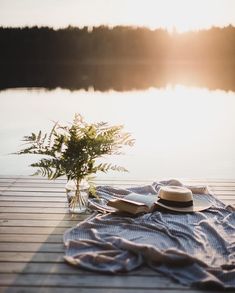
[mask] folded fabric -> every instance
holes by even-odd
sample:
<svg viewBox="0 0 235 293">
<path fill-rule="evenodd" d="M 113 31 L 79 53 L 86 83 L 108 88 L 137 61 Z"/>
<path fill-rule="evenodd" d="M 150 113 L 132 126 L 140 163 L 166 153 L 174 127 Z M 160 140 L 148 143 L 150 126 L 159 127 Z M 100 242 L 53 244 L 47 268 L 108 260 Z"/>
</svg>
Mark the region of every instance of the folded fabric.
<svg viewBox="0 0 235 293">
<path fill-rule="evenodd" d="M 194 194 L 195 197 L 206 197 L 212 204 L 211 208 L 205 211 L 185 214 L 175 212 L 159 211 L 137 216 L 130 216 L 126 214 L 117 214 L 97 215 L 88 219 L 77 226 L 65 232 L 64 237 L 66 248 L 65 260 L 70 263 L 81 268 L 107 273 L 128 272 L 142 265 L 146 265 L 159 272 L 174 279 L 184 285 L 205 288 L 235 288 L 235 213 L 212 195 L 204 193 L 207 189 L 200 187 L 203 194 Z M 132 192 L 143 194 L 155 194 L 161 186 L 176 183 L 169 181 L 155 182 L 150 185 L 124 189 L 120 189 L 107 186 L 98 186 L 98 193 L 102 198 L 122 197 Z"/>
</svg>

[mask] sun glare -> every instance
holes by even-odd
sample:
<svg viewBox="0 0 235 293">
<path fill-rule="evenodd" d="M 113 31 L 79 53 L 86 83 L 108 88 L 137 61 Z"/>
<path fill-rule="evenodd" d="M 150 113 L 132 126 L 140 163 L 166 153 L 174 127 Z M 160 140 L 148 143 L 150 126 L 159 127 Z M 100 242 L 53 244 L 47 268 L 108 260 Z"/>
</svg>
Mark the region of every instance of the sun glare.
<svg viewBox="0 0 235 293">
<path fill-rule="evenodd" d="M 121 25 L 144 26 L 153 29 L 160 28 L 164 28 L 170 31 L 175 30 L 179 32 L 184 32 L 190 30 L 196 30 L 206 28 L 213 26 L 226 26 L 230 24 L 235 25 L 235 1 L 231 0 L 78 0 L 54 0 L 46 1 L 22 0 L 19 5 L 19 0 L 0 0 L 0 25 L 7 26 L 22 26 L 29 25 L 48 26 L 56 28 L 66 27 L 69 25 L 82 27 L 85 26 L 92 26 L 107 25 L 112 26 Z"/>
<path fill-rule="evenodd" d="M 120 23 L 131 25 L 140 25 L 149 27 L 153 29 L 160 27 L 164 28 L 170 31 L 175 30 L 179 32 L 183 32 L 191 30 L 197 30 L 203 28 L 208 28 L 214 25 L 219 25 L 223 26 L 235 22 L 235 17 L 231 15 L 231 10 L 229 13 L 229 7 L 233 6 L 235 12 L 235 0 L 233 3 L 225 0 L 223 7 L 220 0 L 196 0 L 198 1 L 190 0 L 179 0 L 175 1 L 169 0 L 149 0 L 143 1 L 133 0 L 125 1 L 119 1 L 120 6 L 115 7 L 116 10 L 121 9 L 109 23 L 113 25 Z M 110 10 L 110 6 L 106 9 Z M 125 8 L 121 11 L 123 7 Z"/>
</svg>

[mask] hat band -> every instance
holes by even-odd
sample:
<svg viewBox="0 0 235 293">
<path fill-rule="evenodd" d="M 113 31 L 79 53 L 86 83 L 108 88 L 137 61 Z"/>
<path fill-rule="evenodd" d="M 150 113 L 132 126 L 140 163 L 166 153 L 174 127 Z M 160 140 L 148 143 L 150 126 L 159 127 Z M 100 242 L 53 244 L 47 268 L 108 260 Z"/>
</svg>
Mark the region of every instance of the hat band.
<svg viewBox="0 0 235 293">
<path fill-rule="evenodd" d="M 185 202 L 173 201 L 160 198 L 158 201 L 158 202 L 168 206 L 175 207 L 188 207 L 193 206 L 193 200 L 187 201 Z"/>
</svg>

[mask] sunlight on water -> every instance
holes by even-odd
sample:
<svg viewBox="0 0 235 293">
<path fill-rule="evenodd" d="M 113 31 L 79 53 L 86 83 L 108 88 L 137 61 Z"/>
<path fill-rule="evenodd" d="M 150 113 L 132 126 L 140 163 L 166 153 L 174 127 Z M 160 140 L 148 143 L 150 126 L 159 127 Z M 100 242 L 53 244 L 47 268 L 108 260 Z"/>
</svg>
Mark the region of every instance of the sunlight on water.
<svg viewBox="0 0 235 293">
<path fill-rule="evenodd" d="M 35 157 L 9 155 L 7 154 L 17 151 L 20 147 L 22 137 L 38 130 L 48 131 L 52 125 L 52 121 L 71 122 L 75 112 L 81 113 L 88 122 L 106 121 L 112 124 L 124 124 L 125 130 L 130 131 L 137 142 L 132 149 L 128 149 L 125 156 L 111 158 L 112 162 L 125 166 L 131 172 L 127 173 L 115 173 L 104 175 L 126 179 L 134 178 L 149 179 L 174 177 L 183 178 L 233 178 L 235 173 L 235 139 L 234 135 L 235 123 L 235 92 L 211 91 L 206 89 L 192 88 L 178 85 L 174 87 L 169 86 L 163 89 L 150 89 L 146 91 L 116 92 L 73 91 L 58 89 L 50 91 L 42 89 L 13 89 L 0 92 L 1 113 L 0 120 L 1 125 L 0 130 L 1 143 L 0 148 L 0 174 L 32 174 L 34 170 L 28 167 L 30 162 L 35 161 Z"/>
</svg>

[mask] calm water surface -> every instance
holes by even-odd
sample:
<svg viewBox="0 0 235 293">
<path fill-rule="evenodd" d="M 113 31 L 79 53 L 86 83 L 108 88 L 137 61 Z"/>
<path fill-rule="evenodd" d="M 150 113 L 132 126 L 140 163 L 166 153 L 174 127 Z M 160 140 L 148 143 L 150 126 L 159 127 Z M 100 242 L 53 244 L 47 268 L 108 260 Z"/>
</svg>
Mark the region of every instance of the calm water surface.
<svg viewBox="0 0 235 293">
<path fill-rule="evenodd" d="M 15 152 L 21 148 L 21 140 L 23 136 L 39 130 L 48 131 L 53 126 L 53 121 L 68 122 L 72 121 L 75 112 L 81 113 L 88 122 L 106 121 L 112 124 L 123 124 L 126 130 L 131 132 L 136 141 L 135 147 L 126 150 L 126 155 L 111 158 L 112 162 L 125 166 L 130 173 L 111 173 L 103 176 L 117 177 L 124 179 L 139 178 L 144 179 L 167 178 L 171 177 L 180 178 L 235 178 L 235 93 L 218 90 L 210 91 L 206 89 L 179 85 L 173 85 L 161 89 L 151 88 L 147 90 L 122 92 L 110 91 L 106 92 L 78 90 L 74 91 L 58 88 L 50 91 L 43 88 L 37 89 L 15 89 L 1 90 L 0 95 L 1 112 L 0 119 L 0 175 L 25 175 L 32 174 L 34 170 L 27 166 L 37 158 L 30 156 L 17 156 L 8 154 Z"/>
</svg>

